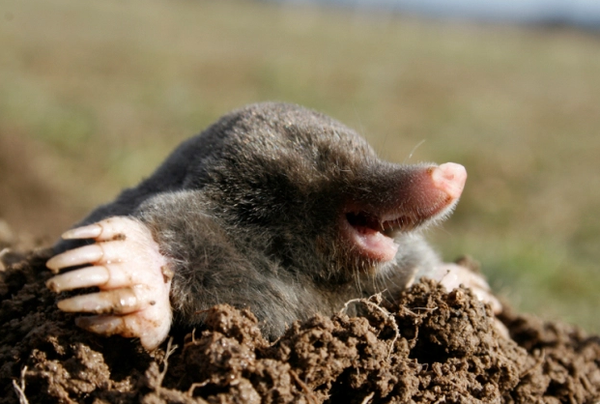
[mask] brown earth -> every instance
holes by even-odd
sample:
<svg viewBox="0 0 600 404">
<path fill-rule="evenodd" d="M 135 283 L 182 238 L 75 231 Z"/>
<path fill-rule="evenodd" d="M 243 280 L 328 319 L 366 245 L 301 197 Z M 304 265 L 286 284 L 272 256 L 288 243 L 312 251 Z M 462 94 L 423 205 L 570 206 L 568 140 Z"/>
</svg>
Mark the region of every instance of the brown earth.
<svg viewBox="0 0 600 404">
<path fill-rule="evenodd" d="M 578 328 L 559 323 L 551 323 L 506 311 L 499 318 L 507 326 L 512 339 L 505 338 L 498 332 L 490 309 L 474 298 L 468 290 L 459 289 L 447 294 L 433 282 L 420 283 L 405 292 L 394 306 L 373 299 L 354 303 L 365 307 L 365 317 L 349 317 L 342 312 L 329 317 L 317 316 L 307 321 L 294 323 L 279 340 L 271 344 L 263 338 L 252 313 L 222 305 L 209 310 L 205 327 L 190 333 L 174 329 L 170 345 L 166 343 L 154 353 L 146 353 L 137 342 L 118 337 L 104 338 L 87 333 L 74 327 L 73 316 L 56 310 L 56 298 L 43 284 L 51 273 L 43 267 L 50 251 L 41 249 L 23 255 L 7 249 L 0 238 L 2 261 L 0 275 L 0 403 L 285 403 L 289 402 L 310 403 L 473 403 L 482 402 L 501 403 L 596 403 L 600 398 L 600 337 L 586 335 Z"/>
</svg>

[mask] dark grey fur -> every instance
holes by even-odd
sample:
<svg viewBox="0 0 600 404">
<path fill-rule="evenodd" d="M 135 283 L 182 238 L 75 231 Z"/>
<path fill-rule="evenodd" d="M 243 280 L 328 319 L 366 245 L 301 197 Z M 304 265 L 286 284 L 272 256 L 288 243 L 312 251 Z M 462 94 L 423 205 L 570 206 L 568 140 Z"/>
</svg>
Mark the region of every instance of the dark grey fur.
<svg viewBox="0 0 600 404">
<path fill-rule="evenodd" d="M 340 239 L 339 219 L 350 204 L 376 210 L 404 204 L 411 197 L 403 191 L 418 166 L 402 166 L 380 161 L 368 144 L 355 132 L 326 116 L 294 105 L 275 103 L 265 103 L 250 106 L 227 115 L 200 134 L 181 144 L 155 173 L 136 187 L 126 190 L 112 203 L 99 207 L 80 224 L 91 223 L 114 215 L 125 215 L 139 219 L 151 229 L 162 252 L 170 261 L 174 274 L 171 296 L 176 322 L 189 325 L 201 322 L 199 311 L 218 303 L 227 303 L 240 307 L 249 307 L 262 322 L 264 331 L 274 338 L 294 321 L 319 313 L 329 314 L 342 308 L 347 300 L 384 291 L 390 296 L 403 289 L 418 269 L 424 273 L 438 263 L 437 257 L 415 231 L 408 229 L 395 235 L 401 246 L 395 261 L 380 268 L 353 253 L 350 247 Z M 74 245 L 63 241 L 56 246 L 59 252 Z"/>
</svg>

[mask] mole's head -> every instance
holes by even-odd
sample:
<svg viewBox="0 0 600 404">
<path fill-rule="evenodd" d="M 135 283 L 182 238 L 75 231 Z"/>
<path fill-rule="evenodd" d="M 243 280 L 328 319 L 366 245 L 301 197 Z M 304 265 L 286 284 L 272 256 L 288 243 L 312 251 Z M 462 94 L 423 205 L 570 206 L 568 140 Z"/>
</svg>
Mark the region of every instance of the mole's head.
<svg viewBox="0 0 600 404">
<path fill-rule="evenodd" d="M 223 217 L 237 229 L 254 248 L 260 248 L 272 257 L 292 269 L 307 272 L 318 278 L 345 279 L 359 272 L 373 273 L 388 263 L 399 262 L 410 252 L 404 244 L 419 229 L 449 214 L 461 194 L 466 178 L 466 172 L 462 166 L 450 162 L 439 166 L 427 164 L 399 165 L 381 161 L 363 138 L 338 122 L 315 112 L 288 104 L 259 104 L 234 113 L 230 126 L 223 131 L 222 147 L 211 175 L 218 191 L 214 194 Z"/>
</svg>

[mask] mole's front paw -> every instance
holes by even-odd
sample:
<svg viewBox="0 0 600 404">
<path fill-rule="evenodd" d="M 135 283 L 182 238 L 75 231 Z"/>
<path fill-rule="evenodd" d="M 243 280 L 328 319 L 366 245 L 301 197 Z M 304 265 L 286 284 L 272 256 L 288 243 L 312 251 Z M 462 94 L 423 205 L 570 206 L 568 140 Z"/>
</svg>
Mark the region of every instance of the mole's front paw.
<svg viewBox="0 0 600 404">
<path fill-rule="evenodd" d="M 56 273 L 65 268 L 85 265 L 85 267 L 54 276 L 47 281 L 47 287 L 55 292 L 59 292 L 81 288 L 98 287 L 100 292 L 80 295 L 59 301 L 58 306 L 62 311 L 93 313 L 98 315 L 76 318 L 76 324 L 84 329 L 107 336 L 117 334 L 132 338 L 139 338 L 143 346 L 150 350 L 156 348 L 166 337 L 170 329 L 172 314 L 169 298 L 172 273 L 165 258 L 160 252 L 148 228 L 140 222 L 124 217 L 114 217 L 89 225 L 70 230 L 63 234 L 63 239 L 94 239 L 96 243 L 70 250 L 55 256 L 47 262 L 47 267 Z"/>
<path fill-rule="evenodd" d="M 444 286 L 447 291 L 451 291 L 462 285 L 472 290 L 475 295 L 480 300 L 490 305 L 495 314 L 502 312 L 502 306 L 499 300 L 493 294 L 488 284 L 483 275 L 463 266 L 451 263 L 443 263 L 432 276 L 436 279 Z"/>
</svg>

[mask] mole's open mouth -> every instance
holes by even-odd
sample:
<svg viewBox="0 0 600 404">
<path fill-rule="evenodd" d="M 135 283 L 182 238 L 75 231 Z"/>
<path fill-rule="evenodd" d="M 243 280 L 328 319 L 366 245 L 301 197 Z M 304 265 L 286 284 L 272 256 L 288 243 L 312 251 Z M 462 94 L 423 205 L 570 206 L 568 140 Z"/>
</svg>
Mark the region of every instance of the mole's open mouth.
<svg viewBox="0 0 600 404">
<path fill-rule="evenodd" d="M 361 255 L 375 261 L 389 261 L 393 259 L 397 253 L 398 247 L 394 240 L 394 236 L 402 227 L 403 223 L 407 222 L 408 218 L 400 216 L 391 220 L 382 220 L 377 217 L 364 212 L 349 212 L 344 215 L 343 225 L 345 232 Z"/>
<path fill-rule="evenodd" d="M 369 229 L 373 231 L 377 231 L 388 237 L 393 238 L 396 232 L 402 228 L 407 226 L 413 221 L 405 216 L 399 216 L 391 220 L 382 220 L 365 212 L 354 213 L 353 211 L 346 214 L 346 221 L 358 231 L 365 231 Z"/>
</svg>

